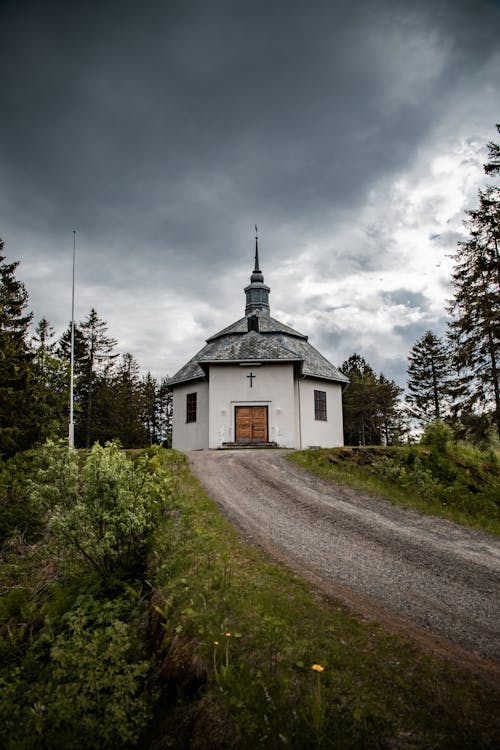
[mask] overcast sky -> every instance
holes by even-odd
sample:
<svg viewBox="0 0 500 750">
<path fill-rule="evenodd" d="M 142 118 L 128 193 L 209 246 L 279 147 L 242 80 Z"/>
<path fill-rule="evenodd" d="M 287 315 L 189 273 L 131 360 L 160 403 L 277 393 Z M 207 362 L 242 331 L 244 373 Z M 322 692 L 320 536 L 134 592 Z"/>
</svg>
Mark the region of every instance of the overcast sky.
<svg viewBox="0 0 500 750">
<path fill-rule="evenodd" d="M 244 315 L 244 288 L 253 266 L 254 224 L 258 224 L 261 267 L 270 290 L 271 315 L 307 334 L 311 343 L 337 366 L 357 351 L 378 371 L 405 384 L 408 349 L 428 328 L 441 335 L 445 328 L 451 259 L 463 229 L 464 210 L 477 204 L 477 190 L 489 182 L 483 172 L 487 141 L 496 139 L 495 123 L 500 121 L 500 3 L 496 0 L 343 1 L 335 0 L 201 0 L 48 2 L 0 0 L 2 51 L 0 62 L 0 235 L 5 240 L 7 260 L 21 260 L 17 275 L 26 285 L 35 319 L 46 317 L 59 334 L 70 321 L 73 229 L 77 230 L 76 320 L 82 320 L 93 306 L 107 323 L 121 353 L 131 351 L 144 371 L 171 375 L 204 344 L 207 337 Z"/>
</svg>

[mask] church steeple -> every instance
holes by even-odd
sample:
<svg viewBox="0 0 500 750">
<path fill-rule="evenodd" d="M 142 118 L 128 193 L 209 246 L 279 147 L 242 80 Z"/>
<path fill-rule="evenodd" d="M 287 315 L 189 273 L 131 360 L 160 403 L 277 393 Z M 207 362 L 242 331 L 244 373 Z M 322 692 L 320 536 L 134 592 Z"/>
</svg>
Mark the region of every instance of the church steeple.
<svg viewBox="0 0 500 750">
<path fill-rule="evenodd" d="M 255 227 L 256 231 L 255 242 L 255 266 L 250 278 L 250 284 L 245 289 L 246 301 L 245 316 L 254 315 L 257 311 L 268 315 L 270 311 L 269 302 L 269 296 L 270 288 L 264 284 L 264 277 L 259 266 L 258 243 L 257 227 Z"/>
</svg>

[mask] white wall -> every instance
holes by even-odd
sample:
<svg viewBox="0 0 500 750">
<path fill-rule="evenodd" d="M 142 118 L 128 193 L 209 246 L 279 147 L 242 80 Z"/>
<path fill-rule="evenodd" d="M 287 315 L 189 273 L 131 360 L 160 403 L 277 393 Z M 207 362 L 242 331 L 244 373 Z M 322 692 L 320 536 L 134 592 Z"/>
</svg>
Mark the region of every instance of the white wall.
<svg viewBox="0 0 500 750">
<path fill-rule="evenodd" d="M 208 383 L 203 381 L 194 382 L 175 386 L 173 393 L 173 424 L 172 447 L 181 451 L 207 449 L 209 442 L 208 436 L 209 390 Z M 186 423 L 186 395 L 197 392 L 197 417 L 196 422 Z"/>
<path fill-rule="evenodd" d="M 301 442 L 297 447 L 307 448 L 311 446 L 332 447 L 343 445 L 342 389 L 341 384 L 308 378 L 298 381 L 298 391 L 300 395 L 300 408 Z M 327 415 L 327 421 L 315 420 L 314 397 L 314 390 L 326 391 Z"/>
<path fill-rule="evenodd" d="M 219 448 L 223 442 L 233 442 L 235 438 L 235 407 L 239 405 L 268 405 L 268 440 L 277 442 L 280 447 L 295 447 L 295 413 L 293 364 L 283 364 L 263 364 L 259 366 L 219 365 L 211 365 L 209 376 L 210 401 L 209 418 L 209 448 Z M 248 376 L 251 372 L 255 375 L 251 385 Z"/>
<path fill-rule="evenodd" d="M 232 442 L 235 438 L 235 407 L 239 405 L 263 405 L 268 407 L 268 439 L 283 447 L 304 448 L 311 446 L 331 447 L 343 445 L 342 402 L 342 389 L 340 384 L 309 378 L 294 381 L 292 364 L 269 364 L 257 366 L 222 365 L 210 366 L 210 380 L 183 384 L 174 387 L 173 402 L 173 447 L 182 451 L 217 448 L 224 442 Z M 327 422 L 314 419 L 314 390 L 326 391 L 327 397 Z M 197 422 L 186 424 L 186 395 L 197 392 Z M 255 376 L 252 387 L 247 376 L 251 371 Z"/>
</svg>

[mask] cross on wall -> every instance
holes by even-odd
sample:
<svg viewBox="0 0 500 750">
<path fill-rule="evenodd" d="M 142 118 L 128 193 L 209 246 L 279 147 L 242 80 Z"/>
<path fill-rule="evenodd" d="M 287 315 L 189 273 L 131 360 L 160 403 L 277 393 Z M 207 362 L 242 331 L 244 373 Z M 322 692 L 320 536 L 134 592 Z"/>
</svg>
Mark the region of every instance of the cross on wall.
<svg viewBox="0 0 500 750">
<path fill-rule="evenodd" d="M 249 380 L 250 378 L 250 386 L 252 389 L 253 385 L 253 380 L 256 376 L 251 372 L 250 374 L 246 376 Z"/>
</svg>

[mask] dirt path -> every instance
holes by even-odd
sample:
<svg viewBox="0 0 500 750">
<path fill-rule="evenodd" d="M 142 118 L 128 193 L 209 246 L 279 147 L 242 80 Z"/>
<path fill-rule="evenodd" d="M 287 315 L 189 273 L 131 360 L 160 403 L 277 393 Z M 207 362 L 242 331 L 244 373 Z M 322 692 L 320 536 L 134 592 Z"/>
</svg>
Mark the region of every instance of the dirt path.
<svg viewBox="0 0 500 750">
<path fill-rule="evenodd" d="M 343 486 L 332 485 L 312 476 L 282 458 L 283 450 L 192 452 L 189 457 L 192 470 L 229 519 L 252 541 L 361 614 L 376 619 L 396 631 L 404 631 L 445 653 L 450 648 L 465 661 L 484 658 L 500 665 L 500 539 L 439 519 L 398 507 Z"/>
</svg>

